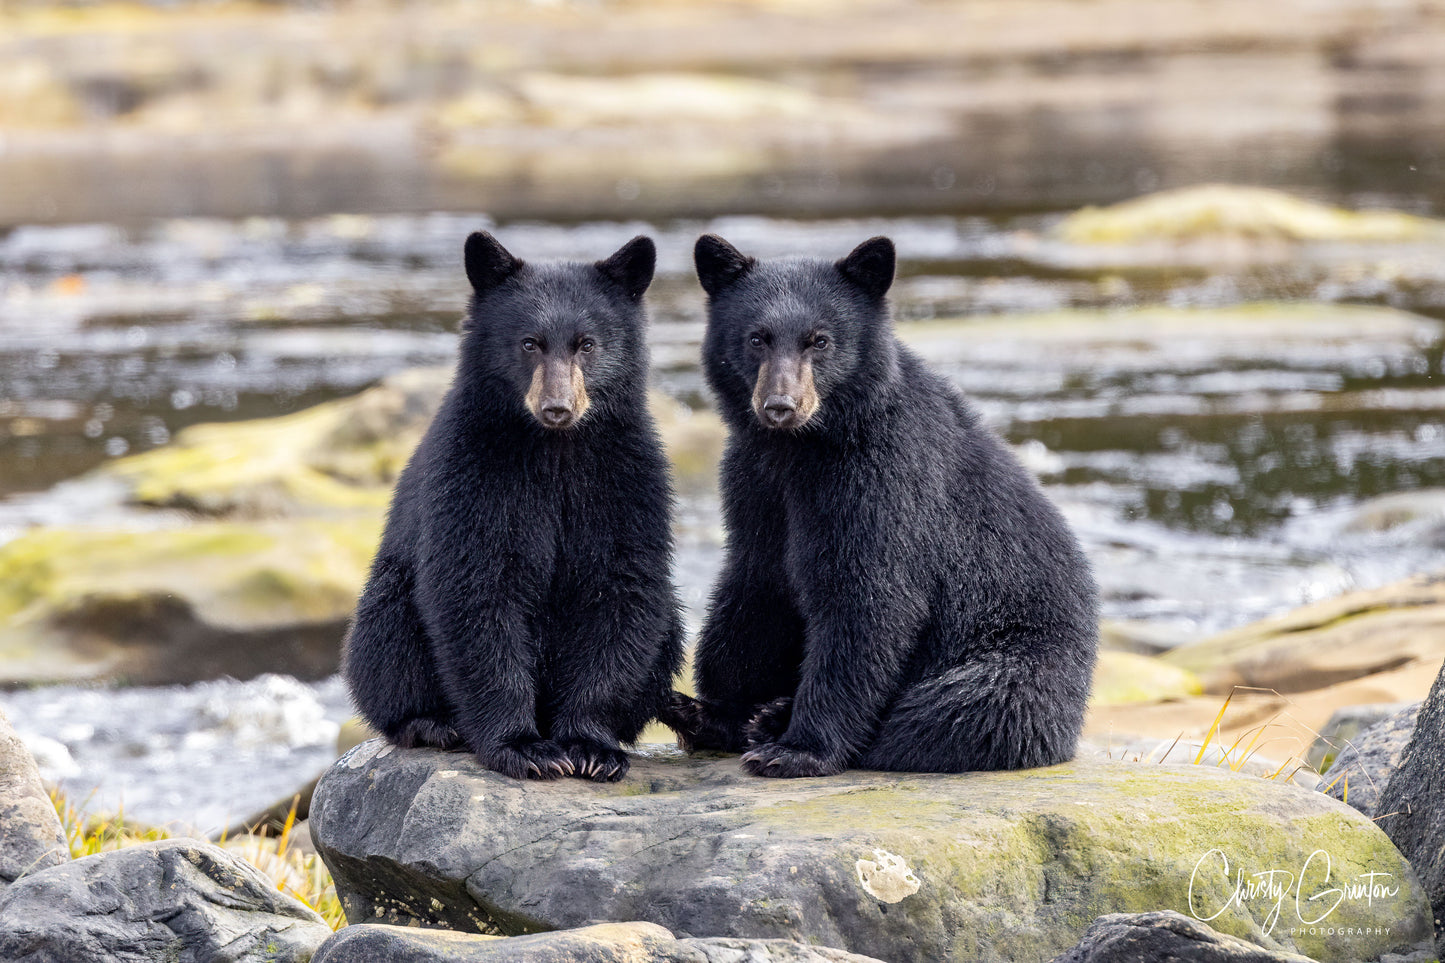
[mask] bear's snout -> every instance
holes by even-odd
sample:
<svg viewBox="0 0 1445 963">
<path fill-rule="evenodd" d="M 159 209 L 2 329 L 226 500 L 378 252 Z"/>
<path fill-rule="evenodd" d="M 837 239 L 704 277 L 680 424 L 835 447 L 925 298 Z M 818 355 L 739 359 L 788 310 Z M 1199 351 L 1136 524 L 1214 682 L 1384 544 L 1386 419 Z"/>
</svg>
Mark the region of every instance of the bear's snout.
<svg viewBox="0 0 1445 963">
<path fill-rule="evenodd" d="M 763 415 L 765 423 L 772 427 L 779 428 L 788 428 L 797 418 L 797 405 L 792 397 L 785 395 L 772 395 L 767 398 L 763 406 Z"/>
<path fill-rule="evenodd" d="M 819 406 L 811 364 L 804 356 L 769 358 L 760 365 L 752 402 L 755 414 L 762 425 L 771 429 L 788 430 L 800 428 L 808 422 Z"/>
<path fill-rule="evenodd" d="M 531 384 L 524 400 L 527 408 L 543 427 L 558 430 L 570 428 L 583 418 L 590 405 L 584 375 L 579 364 L 549 357 L 534 368 Z"/>
</svg>

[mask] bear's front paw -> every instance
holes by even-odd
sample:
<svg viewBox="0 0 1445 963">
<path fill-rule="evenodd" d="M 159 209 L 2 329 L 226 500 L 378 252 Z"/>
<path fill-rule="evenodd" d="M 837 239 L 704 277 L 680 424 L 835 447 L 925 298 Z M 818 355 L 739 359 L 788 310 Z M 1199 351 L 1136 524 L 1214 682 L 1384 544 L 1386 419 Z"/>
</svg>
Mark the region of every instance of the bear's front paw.
<svg viewBox="0 0 1445 963">
<path fill-rule="evenodd" d="M 791 721 L 793 702 L 793 697 L 782 697 L 760 706 L 745 727 L 744 733 L 749 749 L 778 741 L 786 731 Z"/>
<path fill-rule="evenodd" d="M 586 739 L 563 742 L 564 749 L 573 768 L 572 775 L 600 782 L 613 782 L 621 780 L 629 770 L 630 761 L 624 750 L 617 746 Z"/>
<path fill-rule="evenodd" d="M 552 780 L 573 773 L 574 767 L 564 750 L 553 741 L 533 738 L 512 741 L 484 754 L 479 754 L 478 758 L 482 765 L 489 769 L 516 779 Z"/>
<path fill-rule="evenodd" d="M 793 748 L 777 743 L 769 743 L 752 748 L 741 757 L 743 770 L 754 775 L 783 778 L 810 777 L 836 775 L 846 768 L 841 764 L 809 751 Z"/>
</svg>

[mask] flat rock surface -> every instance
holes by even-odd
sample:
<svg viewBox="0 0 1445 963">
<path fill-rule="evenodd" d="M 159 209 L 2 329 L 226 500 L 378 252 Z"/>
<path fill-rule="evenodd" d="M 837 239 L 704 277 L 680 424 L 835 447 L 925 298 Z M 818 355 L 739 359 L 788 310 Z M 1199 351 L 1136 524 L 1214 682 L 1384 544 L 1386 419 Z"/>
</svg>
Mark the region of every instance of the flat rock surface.
<svg viewBox="0 0 1445 963">
<path fill-rule="evenodd" d="M 34 759 L 14 731 L 4 713 L 0 711 L 0 894 L 18 878 L 69 861 L 69 850 L 63 828 L 55 808 L 41 782 Z"/>
<path fill-rule="evenodd" d="M 647 920 L 687 937 L 778 938 L 835 947 L 885 960 L 1046 961 L 1072 947 L 1100 914 L 1171 909 L 1209 919 L 1211 927 L 1272 949 L 1287 949 L 1327 961 L 1371 959 L 1430 935 L 1429 907 L 1408 866 L 1381 832 L 1363 815 L 1317 792 L 1205 767 L 1131 765 L 1087 759 L 1035 771 L 949 775 L 854 772 L 822 780 L 763 780 L 742 775 L 735 758 L 691 758 L 662 754 L 639 759 L 619 784 L 517 782 L 481 769 L 467 754 L 398 750 L 373 739 L 352 749 L 323 776 L 313 801 L 310 825 L 352 922 L 417 923 L 512 935 L 608 920 Z M 1261 872 L 1279 892 L 1238 891 Z M 1349 885 L 1334 906 L 1309 897 Z"/>
<path fill-rule="evenodd" d="M 304 963 L 331 931 L 321 917 L 292 897 L 283 894 L 257 870 L 215 846 L 190 839 L 172 839 L 92 855 L 24 878 L 0 895 L 0 960 L 24 960 L 28 963 L 146 963 L 165 960 L 241 963 Z"/>
</svg>

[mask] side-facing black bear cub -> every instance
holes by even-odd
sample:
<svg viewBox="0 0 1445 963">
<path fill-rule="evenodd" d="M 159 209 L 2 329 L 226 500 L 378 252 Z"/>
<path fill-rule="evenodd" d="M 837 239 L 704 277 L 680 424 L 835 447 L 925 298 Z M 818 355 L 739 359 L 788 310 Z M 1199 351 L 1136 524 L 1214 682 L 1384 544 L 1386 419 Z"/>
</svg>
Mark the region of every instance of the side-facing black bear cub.
<svg viewBox="0 0 1445 963">
<path fill-rule="evenodd" d="M 1002 442 L 984 426 L 950 383 L 924 366 L 894 335 L 884 297 L 894 277 L 895 251 L 887 237 L 870 239 L 837 263 L 799 258 L 757 262 L 714 235 L 696 242 L 696 269 L 710 300 L 703 366 L 730 433 L 720 472 L 727 553 L 695 655 L 697 701 L 678 694 L 664 715 L 687 746 L 742 751 L 746 770 L 765 776 L 820 776 L 850 768 L 951 772 L 1032 767 L 1066 761 L 1076 750 L 1096 653 L 1097 593 L 1086 561 L 1066 523 Z"/>
<path fill-rule="evenodd" d="M 397 484 L 384 535 L 346 643 L 343 668 L 357 706 L 367 720 L 396 745 L 470 749 L 486 767 L 513 777 L 620 780 L 629 767 L 621 744 L 632 742 L 664 704 L 681 657 L 682 627 L 671 579 L 671 490 L 660 440 L 647 406 L 643 295 L 652 278 L 656 254 L 652 240 L 639 236 L 601 263 L 523 263 L 487 233 L 473 233 L 465 243 L 465 266 L 473 291 L 456 375 L 442 406 Z"/>
</svg>

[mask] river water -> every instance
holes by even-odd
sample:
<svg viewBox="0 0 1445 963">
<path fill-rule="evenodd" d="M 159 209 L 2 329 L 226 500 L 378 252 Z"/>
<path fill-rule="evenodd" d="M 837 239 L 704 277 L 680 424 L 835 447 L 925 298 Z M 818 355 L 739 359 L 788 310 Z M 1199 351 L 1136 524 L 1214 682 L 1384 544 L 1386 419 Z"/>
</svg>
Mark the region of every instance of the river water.
<svg viewBox="0 0 1445 963">
<path fill-rule="evenodd" d="M 875 218 L 823 222 L 737 216 L 707 221 L 492 224 L 486 217 L 462 214 L 336 216 L 291 221 L 174 219 L 128 224 L 16 227 L 0 237 L 0 540 L 33 523 L 113 519 L 84 486 L 53 486 L 119 455 L 159 446 L 189 423 L 276 415 L 356 391 L 403 367 L 449 363 L 465 295 L 459 244 L 470 229 L 492 228 L 523 257 L 604 256 L 637 232 L 660 242 L 659 275 L 651 294 L 656 387 L 693 409 L 709 404 L 696 367 L 703 300 L 690 271 L 690 244 L 701 231 L 718 231 L 749 253 L 839 256 L 860 239 L 884 233 L 896 240 L 902 261 L 891 300 L 919 349 L 961 386 L 1043 480 L 1083 538 L 1105 590 L 1105 614 L 1170 645 L 1358 586 L 1383 582 L 1440 565 L 1443 528 L 1436 517 L 1382 529 L 1360 524 L 1361 508 L 1379 495 L 1445 485 L 1445 249 L 1427 244 L 1142 250 L 1104 256 L 1056 240 L 1049 233 L 1058 216 Z M 350 712 L 336 680 L 312 686 L 274 678 L 111 692 L 67 687 L 0 694 L 0 705 L 35 749 L 45 773 L 76 799 L 145 821 L 185 821 L 211 830 L 262 806 L 315 775 L 329 757 L 337 726 Z M 684 487 L 679 512 L 679 582 L 695 625 L 720 554 L 716 494 L 707 483 Z M 1253 327 L 1179 321 L 1178 311 L 1278 300 L 1326 306 L 1297 308 L 1292 322 Z M 1021 313 L 1158 306 L 1157 325 L 1134 314 L 1013 321 Z M 1356 314 L 1332 328 L 1323 313 L 1345 303 L 1408 310 L 1409 316 Z M 1031 332 L 1042 323 L 1073 333 L 1040 342 Z M 1301 327 L 1298 311 L 1320 311 L 1318 328 Z"/>
</svg>

